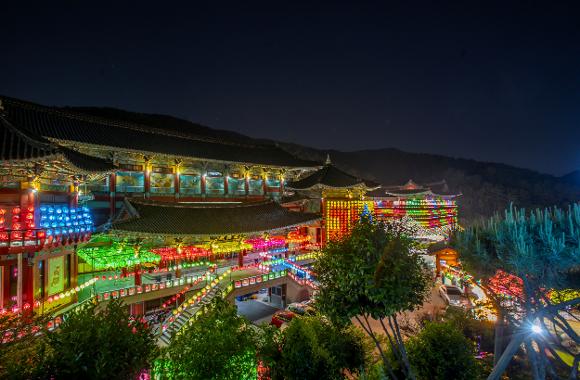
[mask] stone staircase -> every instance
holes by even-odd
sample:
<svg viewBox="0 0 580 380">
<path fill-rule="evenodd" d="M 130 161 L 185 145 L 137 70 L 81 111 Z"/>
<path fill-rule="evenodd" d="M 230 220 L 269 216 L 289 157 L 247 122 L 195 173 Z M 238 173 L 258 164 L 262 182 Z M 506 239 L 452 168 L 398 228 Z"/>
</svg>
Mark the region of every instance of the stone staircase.
<svg viewBox="0 0 580 380">
<path fill-rule="evenodd" d="M 169 345 L 173 335 L 179 331 L 189 320 L 193 318 L 202 307 L 208 305 L 216 295 L 220 293 L 222 289 L 218 284 L 208 291 L 200 300 L 185 308 L 178 315 L 173 321 L 169 323 L 166 329 L 162 331 L 161 335 L 159 337 L 159 344 L 163 346 Z"/>
</svg>

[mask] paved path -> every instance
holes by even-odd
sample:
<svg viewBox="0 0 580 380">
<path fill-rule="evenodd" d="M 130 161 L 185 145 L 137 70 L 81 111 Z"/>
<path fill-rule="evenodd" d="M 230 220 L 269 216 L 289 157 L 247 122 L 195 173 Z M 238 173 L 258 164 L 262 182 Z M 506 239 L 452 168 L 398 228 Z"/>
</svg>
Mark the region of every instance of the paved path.
<svg viewBox="0 0 580 380">
<path fill-rule="evenodd" d="M 236 305 L 238 309 L 238 314 L 242 315 L 249 319 L 250 321 L 255 322 L 261 322 L 269 319 L 279 309 L 261 302 L 253 300 L 246 301 L 236 301 Z"/>
<path fill-rule="evenodd" d="M 444 301 L 438 293 L 439 284 L 436 284 L 432 289 L 428 298 L 420 308 L 412 312 L 404 313 L 404 316 L 398 318 L 399 324 L 403 325 L 407 323 L 412 323 L 416 322 L 417 318 L 427 313 L 435 314 L 446 308 L 446 305 Z M 385 334 L 379 321 L 371 318 L 369 321 L 372 331 L 381 334 Z M 352 323 L 358 326 L 357 320 L 353 318 Z"/>
</svg>

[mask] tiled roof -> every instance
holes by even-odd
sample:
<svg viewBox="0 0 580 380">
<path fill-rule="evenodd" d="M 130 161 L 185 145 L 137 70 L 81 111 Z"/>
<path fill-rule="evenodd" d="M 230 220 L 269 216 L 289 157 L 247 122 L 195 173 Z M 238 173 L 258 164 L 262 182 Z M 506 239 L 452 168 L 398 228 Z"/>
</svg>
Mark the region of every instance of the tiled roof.
<svg viewBox="0 0 580 380">
<path fill-rule="evenodd" d="M 116 169 L 112 161 L 103 159 L 96 157 L 91 156 L 63 147 L 59 146 L 58 149 L 59 151 L 66 160 L 77 168 L 83 171 L 88 172 L 107 172 Z"/>
<path fill-rule="evenodd" d="M 121 149 L 151 153 L 157 153 L 176 156 L 232 162 L 288 167 L 312 167 L 320 165 L 314 162 L 299 159 L 273 144 L 253 144 L 236 141 L 221 141 L 213 137 L 196 136 L 169 129 L 161 129 L 124 120 L 115 120 L 84 114 L 74 110 L 44 106 L 7 97 L 0 97 L 4 105 L 6 118 L 19 129 L 25 129 L 37 135 L 47 138 L 108 147 L 111 151 Z"/>
<path fill-rule="evenodd" d="M 418 184 L 410 180 L 405 185 L 393 186 L 383 186 L 382 188 L 372 192 L 368 192 L 365 196 L 378 198 L 383 197 L 409 197 L 421 195 L 439 196 L 448 197 L 455 197 L 461 195 L 451 192 L 445 180 L 442 181 L 424 184 Z"/>
<path fill-rule="evenodd" d="M 296 202 L 310 199 L 306 195 L 298 193 L 295 193 L 291 195 L 285 195 L 280 199 L 280 203 L 282 204 Z"/>
<path fill-rule="evenodd" d="M 295 212 L 289 211 L 273 201 L 255 202 L 236 204 L 192 204 L 152 202 L 131 200 L 128 207 L 137 215 L 130 219 L 114 223 L 112 229 L 116 231 L 126 232 L 182 236 L 183 235 L 220 235 L 256 233 L 304 224 L 318 220 L 319 216 L 315 214 Z"/>
<path fill-rule="evenodd" d="M 49 160 L 66 160 L 75 168 L 80 170 L 78 174 L 98 172 L 105 172 L 113 169 L 113 165 L 111 161 L 104 160 L 100 158 L 89 156 L 61 146 L 54 144 L 42 137 L 34 134 L 27 130 L 17 128 L 2 115 L 0 109 L 0 161 L 7 161 Z"/>
<path fill-rule="evenodd" d="M 48 141 L 39 136 L 34 136 L 26 131 L 22 131 L 15 128 L 0 115 L 0 134 L 1 138 L 0 147 L 0 160 L 5 161 L 15 161 L 35 159 L 40 159 L 56 154 L 56 148 Z"/>
<path fill-rule="evenodd" d="M 318 187 L 339 188 L 346 188 L 358 186 L 371 187 L 376 187 L 379 185 L 371 181 L 364 180 L 349 174 L 337 168 L 329 162 L 320 169 L 309 176 L 300 180 L 293 182 L 287 184 L 287 188 L 298 190 L 306 190 Z"/>
</svg>

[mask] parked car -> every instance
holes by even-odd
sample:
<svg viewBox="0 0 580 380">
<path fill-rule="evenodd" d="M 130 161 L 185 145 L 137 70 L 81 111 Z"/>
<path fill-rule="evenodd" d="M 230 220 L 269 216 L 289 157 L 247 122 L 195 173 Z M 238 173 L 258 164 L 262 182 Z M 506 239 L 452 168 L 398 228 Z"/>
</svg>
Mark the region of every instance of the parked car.
<svg viewBox="0 0 580 380">
<path fill-rule="evenodd" d="M 282 328 L 286 326 L 291 320 L 297 316 L 297 314 L 291 311 L 285 310 L 280 310 L 275 313 L 272 317 L 271 323 L 270 324 L 275 326 L 279 328 Z"/>
<path fill-rule="evenodd" d="M 287 306 L 286 310 L 287 310 L 299 315 L 311 315 L 315 314 L 315 309 L 311 306 L 305 303 L 292 303 Z"/>
<path fill-rule="evenodd" d="M 469 300 L 463 293 L 460 288 L 455 286 L 445 285 L 441 285 L 439 289 L 439 294 L 447 304 L 451 306 L 465 308 L 470 308 L 471 304 Z"/>
</svg>

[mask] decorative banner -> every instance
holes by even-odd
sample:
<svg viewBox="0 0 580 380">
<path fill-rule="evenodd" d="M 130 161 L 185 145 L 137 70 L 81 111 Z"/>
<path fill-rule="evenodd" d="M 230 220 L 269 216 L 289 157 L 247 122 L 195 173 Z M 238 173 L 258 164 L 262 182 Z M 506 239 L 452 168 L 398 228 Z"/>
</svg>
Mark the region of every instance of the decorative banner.
<svg viewBox="0 0 580 380">
<path fill-rule="evenodd" d="M 263 190 L 262 179 L 250 179 L 249 182 L 249 194 L 252 195 L 263 195 Z"/>
<path fill-rule="evenodd" d="M 238 179 L 230 177 L 228 180 L 228 190 L 229 194 L 244 195 L 245 195 L 245 180 L 243 179 Z"/>
<path fill-rule="evenodd" d="M 222 177 L 206 177 L 206 193 L 209 194 L 224 194 L 224 178 Z"/>
<path fill-rule="evenodd" d="M 188 174 L 180 174 L 180 192 L 184 194 L 201 194 L 201 180 L 200 176 L 196 175 Z"/>
<path fill-rule="evenodd" d="M 48 291 L 48 295 L 53 295 L 60 292 L 64 291 L 65 273 L 64 262 L 65 256 L 59 256 L 48 260 L 48 282 L 47 287 Z"/>
<path fill-rule="evenodd" d="M 116 191 L 121 192 L 140 192 L 144 191 L 144 173 L 120 172 L 116 172 Z"/>
<path fill-rule="evenodd" d="M 150 177 L 151 185 L 151 192 L 173 192 L 174 182 L 173 174 L 155 173 L 151 173 Z"/>
<path fill-rule="evenodd" d="M 272 187 L 276 188 L 280 187 L 280 180 L 273 178 L 268 178 L 268 179 L 266 183 L 268 187 Z"/>
</svg>

